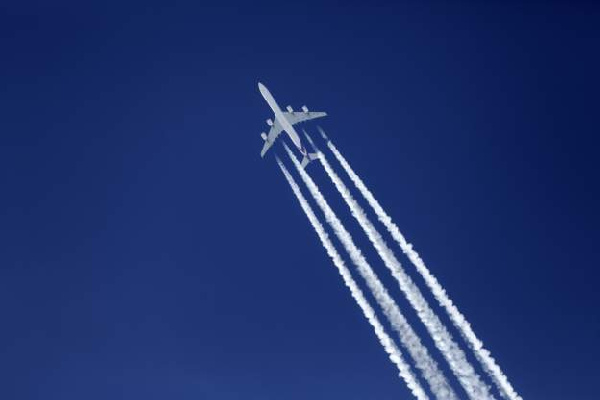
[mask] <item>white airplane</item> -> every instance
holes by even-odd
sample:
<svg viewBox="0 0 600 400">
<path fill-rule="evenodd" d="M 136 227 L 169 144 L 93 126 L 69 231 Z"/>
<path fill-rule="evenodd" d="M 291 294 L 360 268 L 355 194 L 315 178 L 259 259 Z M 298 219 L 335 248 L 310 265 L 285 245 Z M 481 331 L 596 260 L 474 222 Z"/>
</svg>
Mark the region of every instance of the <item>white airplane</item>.
<svg viewBox="0 0 600 400">
<path fill-rule="evenodd" d="M 308 153 L 302 144 L 300 138 L 293 125 L 306 121 L 326 116 L 326 112 L 310 112 L 306 106 L 303 106 L 301 112 L 294 112 L 291 106 L 287 106 L 287 112 L 282 111 L 269 91 L 260 81 L 258 85 L 260 92 L 273 111 L 275 121 L 268 119 L 267 124 L 271 127 L 268 135 L 264 132 L 260 134 L 265 143 L 261 152 L 261 157 L 264 157 L 265 153 L 270 149 L 281 132 L 285 131 L 303 156 L 301 164 L 303 168 L 311 161 L 317 158 L 317 153 Z"/>
</svg>

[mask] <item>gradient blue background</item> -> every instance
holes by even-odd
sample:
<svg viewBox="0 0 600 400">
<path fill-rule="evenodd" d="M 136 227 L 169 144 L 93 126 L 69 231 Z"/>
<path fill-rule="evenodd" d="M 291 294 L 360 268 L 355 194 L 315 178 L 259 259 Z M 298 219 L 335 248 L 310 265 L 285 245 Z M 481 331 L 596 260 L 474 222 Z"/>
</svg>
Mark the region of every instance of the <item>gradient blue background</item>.
<svg viewBox="0 0 600 400">
<path fill-rule="evenodd" d="M 0 9 L 1 88 L 0 97 L 0 399 L 393 399 L 411 398 L 325 254 L 271 156 L 260 160 L 260 134 L 270 113 L 255 85 L 261 79 L 282 105 L 307 106 L 330 114 L 322 124 L 461 308 L 517 389 L 527 399 L 598 399 L 600 320 L 598 286 L 599 235 L 598 118 L 600 9 L 592 3 L 415 3 L 365 5 L 361 2 L 278 2 L 268 3 L 120 2 L 91 5 L 37 2 L 5 3 Z M 313 174 L 345 221 L 353 222 L 320 168 L 311 165 Z M 404 301 L 356 226 L 351 229 L 398 300 Z"/>
</svg>

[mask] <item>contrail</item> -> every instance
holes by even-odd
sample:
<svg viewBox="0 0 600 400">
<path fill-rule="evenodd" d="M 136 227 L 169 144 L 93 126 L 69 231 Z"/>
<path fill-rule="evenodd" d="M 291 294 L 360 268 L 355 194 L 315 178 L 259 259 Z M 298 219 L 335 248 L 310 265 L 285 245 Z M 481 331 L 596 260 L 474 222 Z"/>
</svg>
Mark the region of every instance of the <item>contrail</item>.
<svg viewBox="0 0 600 400">
<path fill-rule="evenodd" d="M 325 215 L 325 219 L 332 228 L 335 234 L 339 239 L 363 278 L 394 329 L 398 333 L 402 343 L 415 362 L 436 398 L 441 399 L 457 399 L 456 395 L 436 363 L 431 357 L 419 338 L 400 311 L 398 307 L 372 269 L 360 251 L 354 243 L 349 233 L 331 208 L 310 176 L 306 173 L 289 148 L 283 144 L 289 156 L 311 194 Z"/>
<path fill-rule="evenodd" d="M 416 311 L 420 319 L 433 339 L 436 346 L 441 352 L 448 363 L 469 397 L 474 400 L 489 399 L 493 398 L 487 385 L 483 382 L 467 359 L 464 353 L 454 341 L 450 333 L 430 307 L 419 289 L 406 273 L 398 260 L 366 215 L 364 211 L 351 195 L 349 190 L 330 165 L 323 153 L 318 150 L 310 137 L 306 136 L 319 155 L 319 159 L 326 172 L 348 205 L 353 215 L 367 235 L 385 264 L 399 284 L 402 291 L 411 305 Z"/>
<path fill-rule="evenodd" d="M 511 400 L 522 400 L 521 396 L 515 391 L 505 375 L 495 361 L 489 351 L 485 349 L 482 342 L 478 339 L 467 320 L 454 304 L 444 289 L 433 274 L 429 271 L 424 262 L 419 255 L 407 241 L 398 228 L 357 174 L 353 170 L 347 161 L 325 134 L 319 126 L 319 131 L 326 141 L 327 145 L 355 185 L 372 208 L 380 220 L 422 276 L 435 298 L 446 311 L 455 327 L 457 328 L 461 335 L 474 352 L 475 356 L 482 365 L 484 369 L 494 382 L 503 398 Z"/>
<path fill-rule="evenodd" d="M 318 236 L 327 253 L 337 268 L 352 296 L 361 309 L 364 315 L 372 326 L 379 341 L 388 355 L 391 361 L 395 364 L 398 369 L 400 377 L 402 377 L 414 396 L 420 400 L 426 400 L 428 397 L 412 372 L 409 365 L 404 359 L 401 352 L 393 341 L 385 331 L 374 310 L 368 302 L 363 293 L 354 280 L 339 253 L 329 238 L 323 226 L 316 216 L 314 212 L 301 192 L 296 182 L 281 162 L 277 157 L 277 162 L 311 224 Z"/>
</svg>

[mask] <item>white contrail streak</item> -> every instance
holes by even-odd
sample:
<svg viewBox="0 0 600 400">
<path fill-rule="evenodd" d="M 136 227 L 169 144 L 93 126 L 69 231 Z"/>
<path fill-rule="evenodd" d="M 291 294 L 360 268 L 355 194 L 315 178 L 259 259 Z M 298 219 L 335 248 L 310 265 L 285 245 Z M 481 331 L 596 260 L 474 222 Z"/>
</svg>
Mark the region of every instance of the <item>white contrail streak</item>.
<svg viewBox="0 0 600 400">
<path fill-rule="evenodd" d="M 455 327 L 457 328 L 461 335 L 474 352 L 476 357 L 498 388 L 503 398 L 510 400 L 522 400 L 509 382 L 507 377 L 496 363 L 489 351 L 485 349 L 482 342 L 478 339 L 467 320 L 454 304 L 444 289 L 433 274 L 429 271 L 424 262 L 419 255 L 407 241 L 391 218 L 384 210 L 374 196 L 361 179 L 353 170 L 347 161 L 319 127 L 322 137 L 327 141 L 327 145 L 355 185 L 372 208 L 380 220 L 422 276 L 435 298 L 446 311 Z"/>
<path fill-rule="evenodd" d="M 414 396 L 420 400 L 427 400 L 428 397 L 412 372 L 409 365 L 404 359 L 401 352 L 393 341 L 385 331 L 374 310 L 368 302 L 363 293 L 354 280 L 339 253 L 328 236 L 323 226 L 316 216 L 314 212 L 301 192 L 296 182 L 281 162 L 277 157 L 277 162 L 296 197 L 325 249 L 342 277 L 352 296 L 361 309 L 364 315 L 372 326 L 379 341 L 388 355 L 390 359 L 396 366 L 399 372 L 399 376 L 403 379 Z"/>
<path fill-rule="evenodd" d="M 419 338 L 400 311 L 398 307 L 355 244 L 349 233 L 335 214 L 310 176 L 306 173 L 289 148 L 284 145 L 287 152 L 312 196 L 325 215 L 325 219 L 332 228 L 335 234 L 339 239 L 363 278 L 394 329 L 398 334 L 403 345 L 415 362 L 416 367 L 420 370 L 434 395 L 439 399 L 458 399 L 435 361 L 431 357 Z"/>
<path fill-rule="evenodd" d="M 450 333 L 430 307 L 419 289 L 406 273 L 398 260 L 364 212 L 362 208 L 351 195 L 349 190 L 330 165 L 323 153 L 318 150 L 308 135 L 306 135 L 309 140 L 319 155 L 319 159 L 326 172 L 348 205 L 353 215 L 367 235 L 386 266 L 398 282 L 402 291 L 411 305 L 416 311 L 419 317 L 432 337 L 436 346 L 441 352 L 455 375 L 471 399 L 477 400 L 493 398 L 487 385 L 483 382 L 467 359 L 464 353 L 453 339 Z"/>
</svg>

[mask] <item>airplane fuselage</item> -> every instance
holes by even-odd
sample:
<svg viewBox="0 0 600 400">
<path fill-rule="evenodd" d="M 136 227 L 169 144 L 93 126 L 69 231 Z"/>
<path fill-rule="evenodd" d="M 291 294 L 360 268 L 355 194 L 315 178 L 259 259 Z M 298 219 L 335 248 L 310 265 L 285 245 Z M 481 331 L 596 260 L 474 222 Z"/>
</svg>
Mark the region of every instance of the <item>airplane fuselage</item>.
<svg viewBox="0 0 600 400">
<path fill-rule="evenodd" d="M 288 135 L 294 144 L 300 151 L 303 155 L 307 154 L 306 150 L 303 146 L 301 142 L 300 137 L 294 128 L 289 122 L 285 116 L 276 102 L 274 98 L 267 88 L 261 83 L 258 84 L 261 94 L 270 107 L 274 113 L 275 119 L 280 123 L 281 127 Z"/>
</svg>

